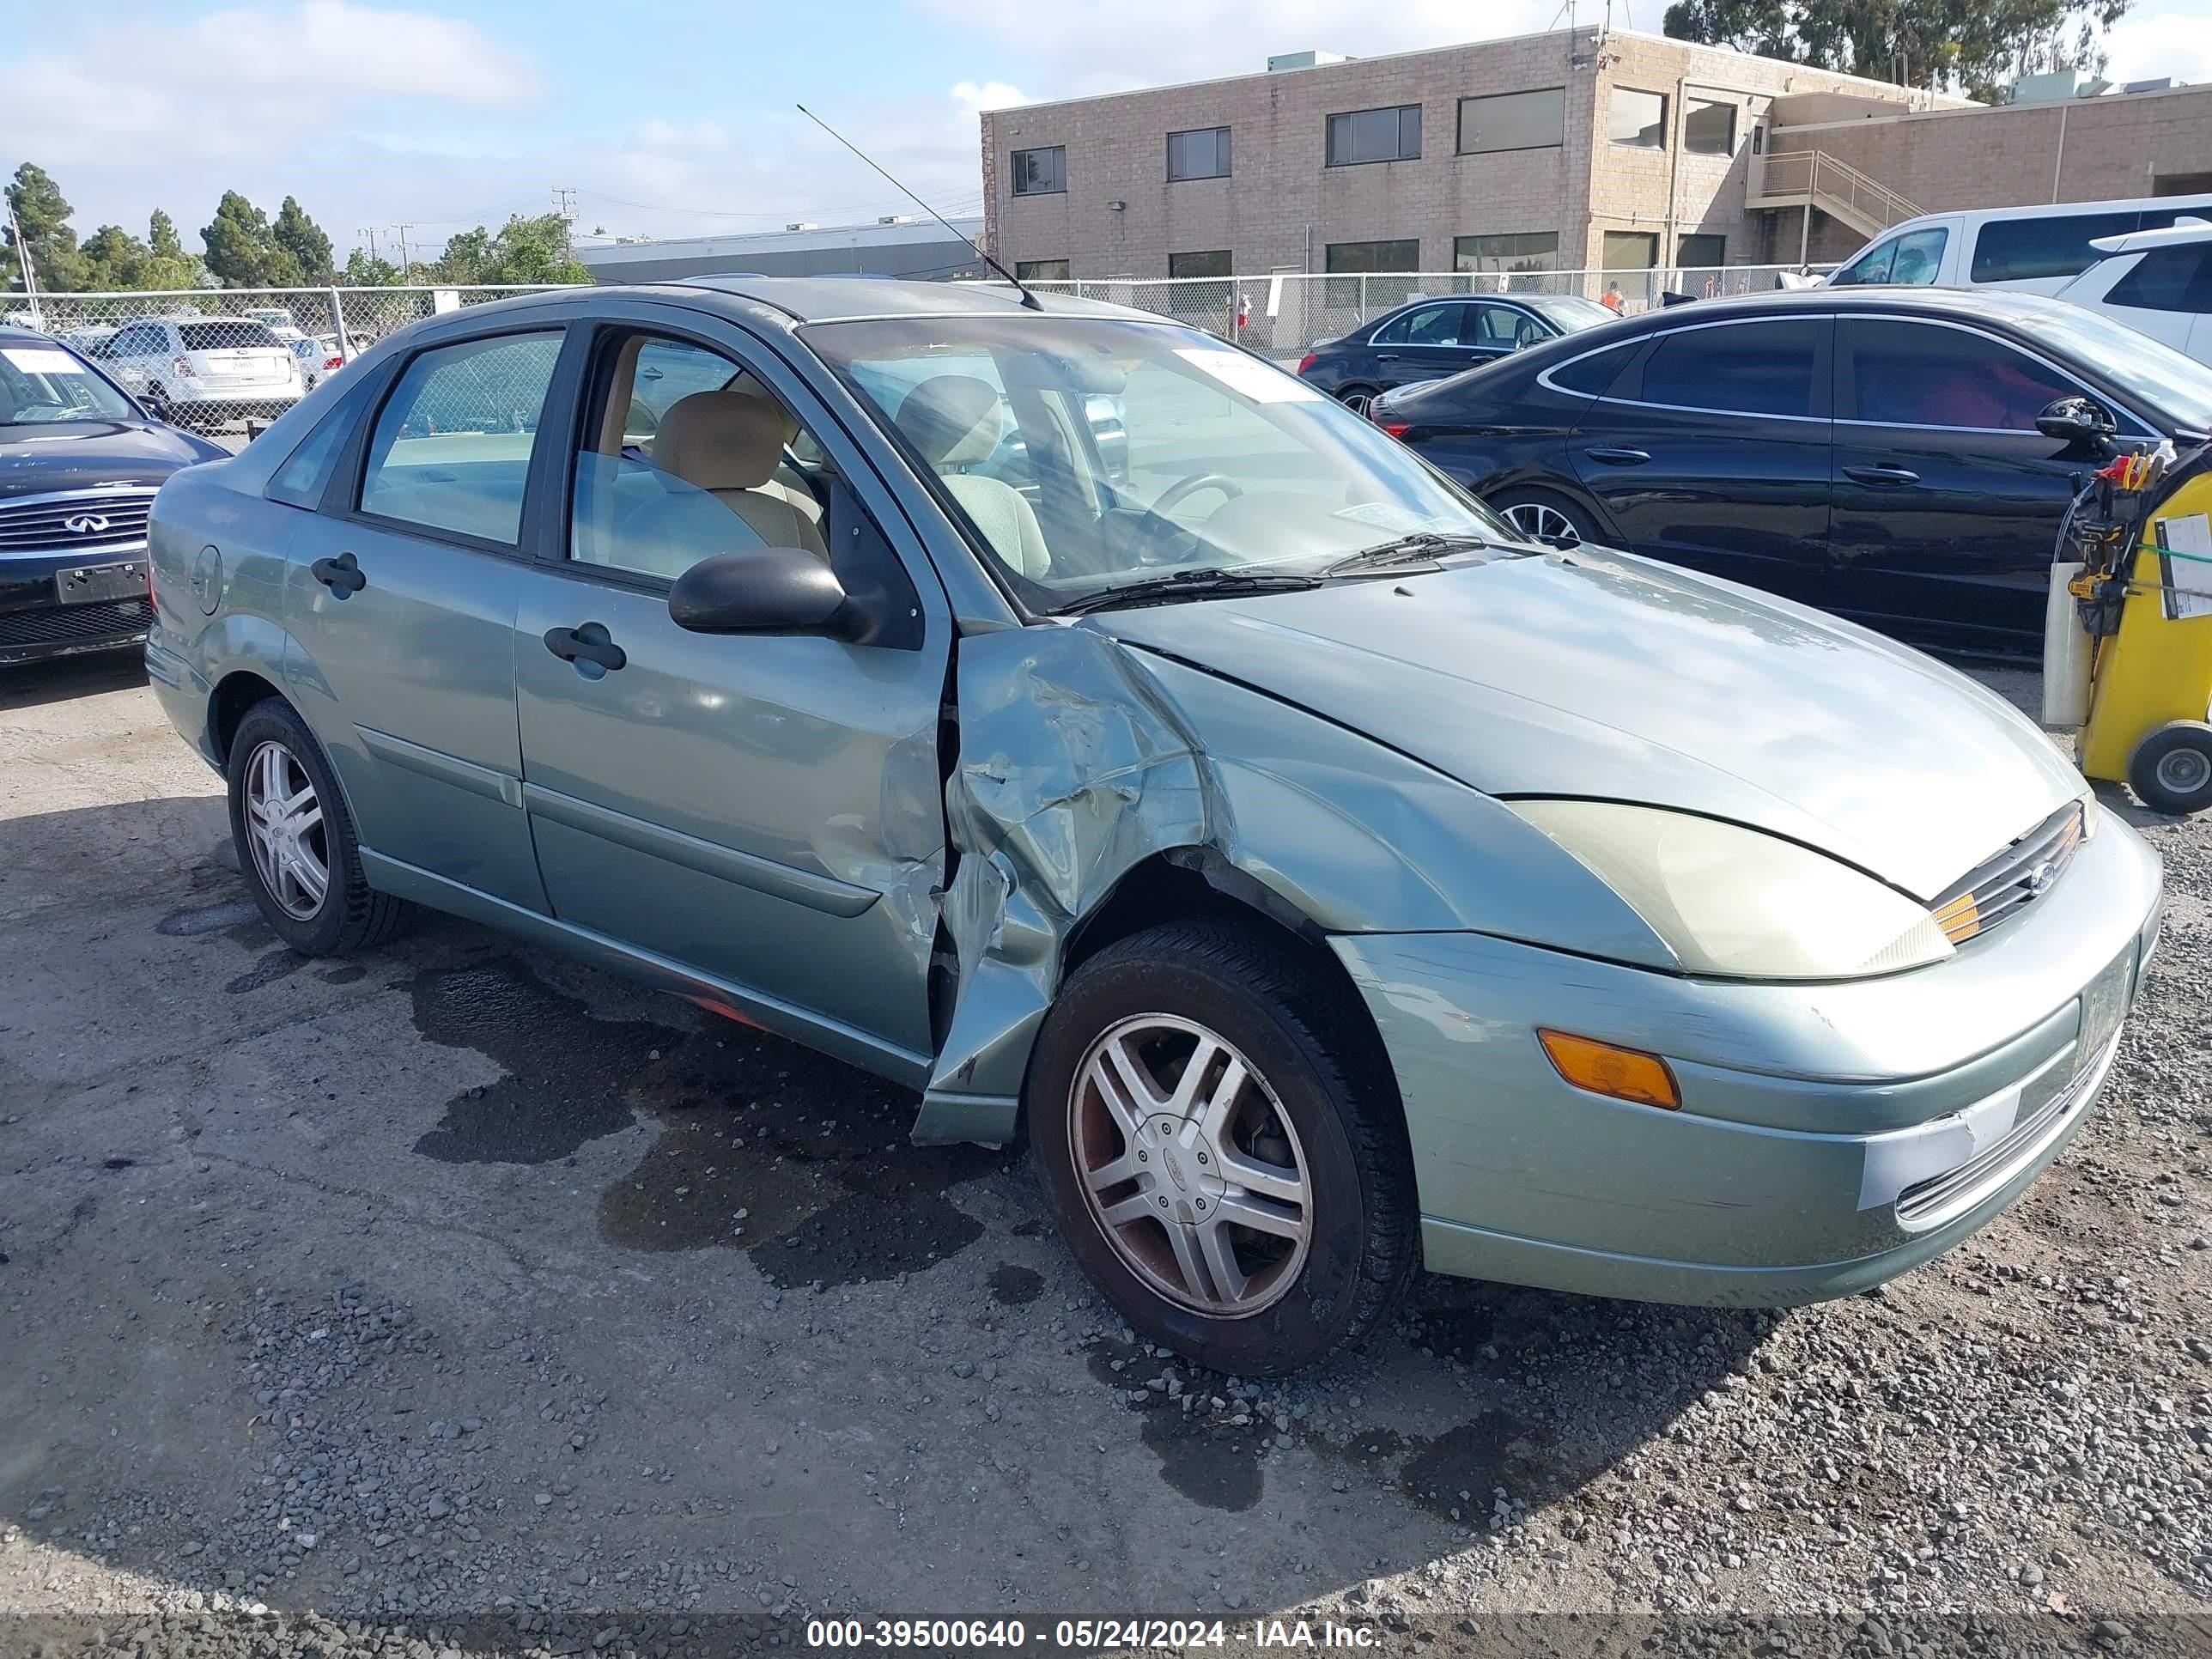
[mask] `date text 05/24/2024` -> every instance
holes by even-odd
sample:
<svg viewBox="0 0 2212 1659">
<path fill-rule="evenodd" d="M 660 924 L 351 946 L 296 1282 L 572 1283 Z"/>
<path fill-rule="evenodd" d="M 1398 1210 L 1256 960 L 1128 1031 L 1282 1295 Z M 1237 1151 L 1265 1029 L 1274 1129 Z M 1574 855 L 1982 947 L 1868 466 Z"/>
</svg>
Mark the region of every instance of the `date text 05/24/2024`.
<svg viewBox="0 0 2212 1659">
<path fill-rule="evenodd" d="M 1021 1620 L 811 1620 L 805 1631 L 810 1649 L 961 1650 L 1017 1650 L 1036 1644 L 1064 1651 L 1101 1652 L 1130 1649 L 1194 1650 L 1229 1648 L 1373 1650 L 1380 1645 L 1382 1633 L 1372 1626 L 1298 1620 L 1208 1620 L 1130 1618 L 1061 1620 L 1033 1625 Z"/>
</svg>

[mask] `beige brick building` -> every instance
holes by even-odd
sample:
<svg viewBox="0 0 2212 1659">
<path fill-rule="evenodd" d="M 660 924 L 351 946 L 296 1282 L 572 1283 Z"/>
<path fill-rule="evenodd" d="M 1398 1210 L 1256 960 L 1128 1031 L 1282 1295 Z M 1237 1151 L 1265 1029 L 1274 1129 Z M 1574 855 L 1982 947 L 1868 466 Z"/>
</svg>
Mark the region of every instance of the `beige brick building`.
<svg viewBox="0 0 2212 1659">
<path fill-rule="evenodd" d="M 1307 54 L 1263 74 L 986 112 L 981 129 L 987 236 L 994 252 L 1031 277 L 1129 278 L 1304 271 L 1674 268 L 1833 259 L 1911 211 L 2061 199 L 2147 194 L 2212 168 L 2212 88 L 1992 109 L 1942 95 L 1633 32 L 1583 28 L 1358 60 Z"/>
</svg>

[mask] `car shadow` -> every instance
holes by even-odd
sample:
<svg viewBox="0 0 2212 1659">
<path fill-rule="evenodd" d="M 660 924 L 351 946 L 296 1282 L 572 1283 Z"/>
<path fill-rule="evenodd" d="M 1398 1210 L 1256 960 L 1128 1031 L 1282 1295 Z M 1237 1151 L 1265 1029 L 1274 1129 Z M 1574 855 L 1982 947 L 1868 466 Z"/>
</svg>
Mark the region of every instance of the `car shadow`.
<svg viewBox="0 0 2212 1659">
<path fill-rule="evenodd" d="M 1394 1327 L 1323 1370 L 1285 1379 L 1224 1378 L 1139 1344 L 1060 1250 L 1026 1157 L 999 1149 L 908 1146 L 916 1096 L 783 1041 L 442 918 L 349 963 L 311 963 L 283 948 L 251 907 L 210 797 L 0 818 L 0 865 L 68 841 L 100 870 L 70 938 L 43 916 L 0 924 L 0 953 L 22 983 L 79 972 L 131 1008 L 127 1053 L 87 1057 L 66 997 L 16 1002 L 0 1025 L 0 1079 L 34 1104 L 0 1125 L 0 1346 L 22 1362 L 0 1370 L 0 1516 L 52 1556 L 58 1583 L 96 1558 L 193 1610 L 319 1608 L 420 1636 L 493 1613 L 509 1643 L 626 1623 L 598 1609 L 656 1604 L 594 1566 L 601 1544 L 626 1560 L 695 1562 L 684 1615 L 744 1644 L 792 1630 L 772 1606 L 970 1614 L 1180 1608 L 1222 1615 L 1313 1606 L 1504 1539 L 1601 1543 L 1639 1462 L 1674 1480 L 1668 1433 L 1702 1400 L 1745 1385 L 1780 1314 L 1650 1307 L 1425 1277 Z M 1191 1547 L 1221 1528 L 1242 1543 L 1226 1555 Z M 179 823 L 204 840 L 180 861 Z"/>
<path fill-rule="evenodd" d="M 142 686 L 148 683 L 142 647 L 134 646 L 36 663 L 0 667 L 0 711 L 36 707 L 82 696 Z"/>
</svg>

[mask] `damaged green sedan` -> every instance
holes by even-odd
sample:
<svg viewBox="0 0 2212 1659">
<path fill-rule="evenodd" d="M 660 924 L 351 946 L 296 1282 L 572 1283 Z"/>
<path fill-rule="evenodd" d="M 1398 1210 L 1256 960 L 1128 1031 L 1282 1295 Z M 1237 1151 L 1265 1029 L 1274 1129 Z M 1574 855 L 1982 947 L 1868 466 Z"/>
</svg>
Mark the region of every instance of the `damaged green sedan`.
<svg viewBox="0 0 2212 1659">
<path fill-rule="evenodd" d="M 446 313 L 387 338 L 233 459 L 179 473 L 153 509 L 151 674 L 177 728 L 226 777 L 241 866 L 271 927 L 312 955 L 372 945 L 418 903 L 473 918 L 827 1051 L 919 1090 L 916 1140 L 1030 1141 L 1051 1209 L 1085 1270 L 1141 1333 L 1203 1363 L 1250 1374 L 1306 1364 L 1374 1330 L 1417 1268 L 1663 1302 L 1787 1304 L 1855 1292 L 1928 1259 L 1990 1219 L 2059 1152 L 2100 1092 L 2158 925 L 2158 862 L 2008 706 L 1929 659 L 1791 604 L 1620 553 L 1536 547 L 1379 431 L 1259 359 L 1158 318 L 1002 289 L 852 280 L 710 279 L 544 295 Z"/>
</svg>

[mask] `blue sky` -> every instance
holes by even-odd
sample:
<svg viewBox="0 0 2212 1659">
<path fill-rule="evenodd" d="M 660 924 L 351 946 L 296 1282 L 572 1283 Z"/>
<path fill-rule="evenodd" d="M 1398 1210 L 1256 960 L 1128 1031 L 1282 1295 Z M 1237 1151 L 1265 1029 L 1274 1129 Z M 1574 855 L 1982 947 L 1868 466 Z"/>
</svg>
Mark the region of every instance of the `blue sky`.
<svg viewBox="0 0 2212 1659">
<path fill-rule="evenodd" d="M 372 225 L 385 246 L 400 221 L 434 251 L 453 231 L 550 208 L 554 185 L 574 188 L 581 228 L 666 236 L 869 218 L 908 204 L 792 110 L 803 100 L 946 212 L 978 210 L 977 108 L 1260 70 L 1269 52 L 1318 47 L 1366 55 L 1547 27 L 1561 12 L 1559 0 L 1403 0 L 1364 8 L 1330 0 L 814 0 L 814 4 L 738 0 L 100 0 L 96 5 L 19 7 L 0 46 L 0 169 L 36 160 L 60 180 L 82 234 L 111 220 L 142 234 L 150 209 L 166 207 L 191 241 L 225 188 L 239 188 L 269 210 L 294 193 L 344 250 Z M 2117 74 L 2212 81 L 2212 0 L 2142 0 L 2110 40 Z M 1662 0 L 1631 0 L 1614 21 L 1656 28 Z"/>
</svg>

